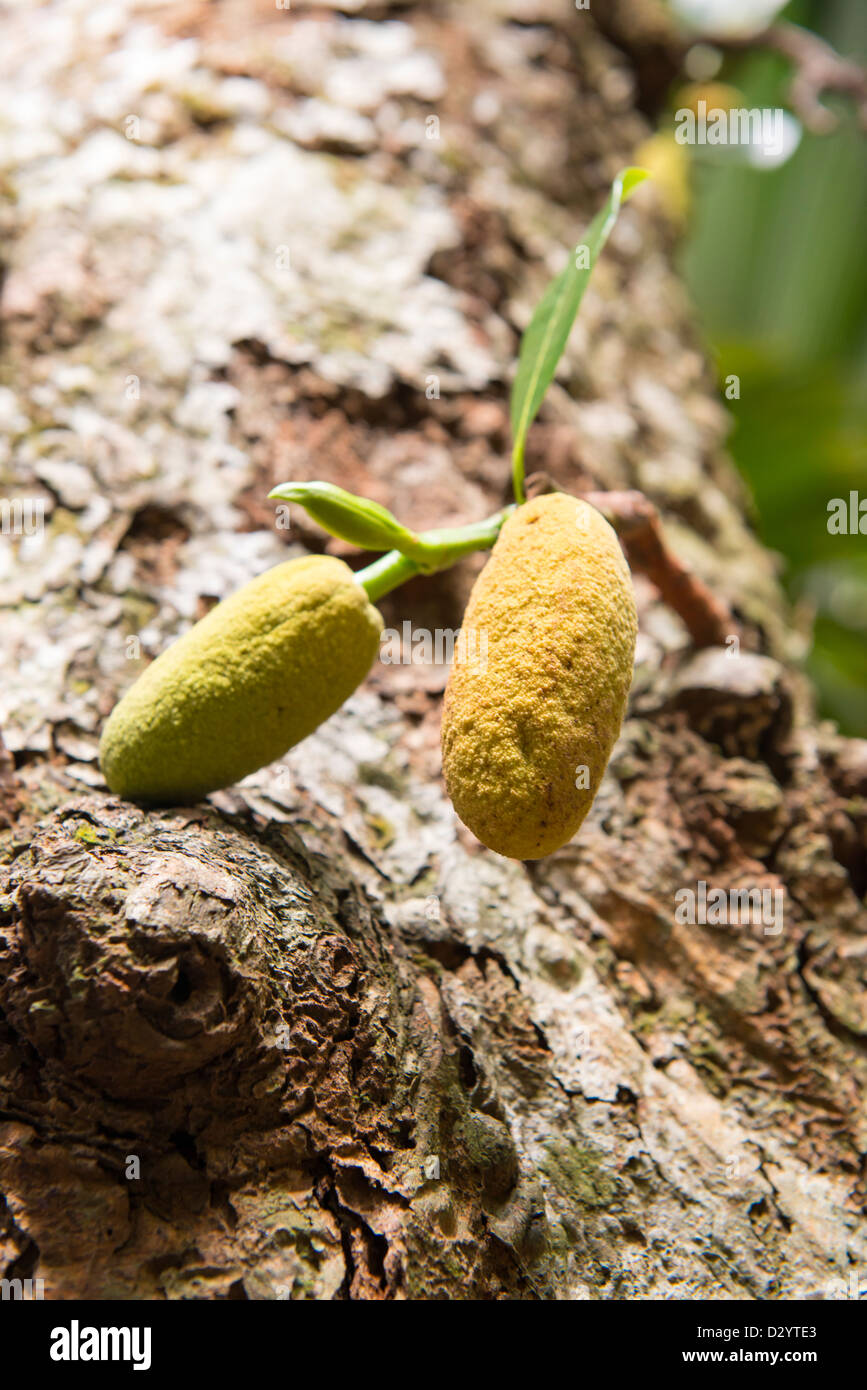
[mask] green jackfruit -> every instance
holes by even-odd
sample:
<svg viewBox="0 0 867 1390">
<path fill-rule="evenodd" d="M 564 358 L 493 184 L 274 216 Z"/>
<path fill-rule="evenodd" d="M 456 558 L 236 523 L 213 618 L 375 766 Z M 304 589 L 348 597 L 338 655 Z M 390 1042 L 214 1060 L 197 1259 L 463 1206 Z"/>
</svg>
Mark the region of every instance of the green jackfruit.
<svg viewBox="0 0 867 1390">
<path fill-rule="evenodd" d="M 115 708 L 104 729 L 100 746 L 100 765 L 110 790 L 128 799 L 154 804 L 188 803 L 240 779 L 280 757 L 335 712 L 363 680 L 377 655 L 383 621 L 346 564 L 332 557 L 310 557 L 285 562 L 262 574 L 216 607 L 147 668 Z"/>
<path fill-rule="evenodd" d="M 550 494 L 523 505 L 507 520 L 471 595 L 446 692 L 442 728 L 443 765 L 448 790 L 458 815 L 483 844 L 503 855 L 519 859 L 543 858 L 573 838 L 592 804 L 622 722 L 632 676 L 637 620 L 630 573 L 614 531 L 595 508 L 564 494 Z"/>
</svg>

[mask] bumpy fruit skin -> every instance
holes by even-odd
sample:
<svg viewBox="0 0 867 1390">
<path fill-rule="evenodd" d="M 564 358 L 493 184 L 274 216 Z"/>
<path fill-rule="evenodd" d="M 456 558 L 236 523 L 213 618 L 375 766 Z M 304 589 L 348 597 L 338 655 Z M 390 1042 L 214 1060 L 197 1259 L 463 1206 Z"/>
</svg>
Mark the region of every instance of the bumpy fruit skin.
<svg viewBox="0 0 867 1390">
<path fill-rule="evenodd" d="M 637 618 L 630 574 L 614 531 L 594 507 L 564 494 L 550 494 L 523 505 L 508 519 L 472 592 L 445 697 L 442 731 L 443 764 L 448 790 L 458 815 L 483 843 L 503 856 L 537 860 L 571 840 L 591 806 L 622 722 L 633 671 Z"/>
<path fill-rule="evenodd" d="M 103 730 L 99 759 L 109 789 L 125 798 L 151 804 L 188 803 L 240 779 L 283 755 L 337 710 L 366 676 L 378 651 L 383 621 L 344 562 L 328 557 L 311 557 L 285 562 L 262 574 L 216 607 L 147 668 L 115 708 Z"/>
</svg>

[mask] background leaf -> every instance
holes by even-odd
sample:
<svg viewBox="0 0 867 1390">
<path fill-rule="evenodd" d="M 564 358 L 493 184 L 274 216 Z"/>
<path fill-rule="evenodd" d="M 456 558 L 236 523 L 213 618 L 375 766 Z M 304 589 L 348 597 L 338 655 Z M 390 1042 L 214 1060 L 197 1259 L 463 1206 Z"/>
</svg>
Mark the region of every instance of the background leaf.
<svg viewBox="0 0 867 1390">
<path fill-rule="evenodd" d="M 735 424 L 730 448 L 753 493 L 762 540 L 785 558 L 783 580 L 803 619 L 815 612 L 814 643 L 806 665 L 818 687 L 822 711 L 850 734 L 867 736 L 867 538 L 862 534 L 835 535 L 828 531 L 828 502 L 853 490 L 867 497 L 867 258 L 864 253 L 867 218 L 867 163 L 863 136 L 851 100 L 833 95 L 826 97 L 840 124 L 831 135 L 805 134 L 790 161 L 770 171 L 695 163 L 692 173 L 693 215 L 682 261 L 707 335 L 716 354 L 721 382 L 737 374 L 741 396 L 724 402 Z M 841 55 L 867 63 L 867 6 L 840 0 L 798 0 L 785 15 L 821 34 Z M 775 54 L 756 53 L 731 59 L 722 76 L 738 88 L 742 107 L 774 107 L 786 100 L 791 68 Z"/>
</svg>

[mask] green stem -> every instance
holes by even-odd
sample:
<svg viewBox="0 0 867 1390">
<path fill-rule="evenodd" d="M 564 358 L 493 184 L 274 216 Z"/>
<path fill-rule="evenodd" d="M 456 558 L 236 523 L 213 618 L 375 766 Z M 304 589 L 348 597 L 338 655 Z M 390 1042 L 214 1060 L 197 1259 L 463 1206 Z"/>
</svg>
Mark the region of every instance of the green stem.
<svg viewBox="0 0 867 1390">
<path fill-rule="evenodd" d="M 423 572 L 434 572 L 451 566 L 464 556 L 477 550 L 490 548 L 496 540 L 503 523 L 514 507 L 508 507 L 482 521 L 460 528 L 441 528 L 422 533 L 418 537 L 419 545 L 404 550 Z"/>
<path fill-rule="evenodd" d="M 516 505 L 522 505 L 526 499 L 524 485 L 524 444 L 521 440 L 514 446 L 512 462 L 512 480 Z"/>
<path fill-rule="evenodd" d="M 371 602 L 375 603 L 386 594 L 420 572 L 419 567 L 400 552 L 393 549 L 354 575 L 356 580 L 364 587 Z"/>
<path fill-rule="evenodd" d="M 371 601 L 375 602 L 383 596 L 419 573 L 429 574 L 450 567 L 466 554 L 492 547 L 506 518 L 515 509 L 510 506 L 482 521 L 462 528 L 442 528 L 420 534 L 411 549 L 407 546 L 407 554 L 393 549 L 356 574 L 356 579 L 365 589 Z"/>
</svg>

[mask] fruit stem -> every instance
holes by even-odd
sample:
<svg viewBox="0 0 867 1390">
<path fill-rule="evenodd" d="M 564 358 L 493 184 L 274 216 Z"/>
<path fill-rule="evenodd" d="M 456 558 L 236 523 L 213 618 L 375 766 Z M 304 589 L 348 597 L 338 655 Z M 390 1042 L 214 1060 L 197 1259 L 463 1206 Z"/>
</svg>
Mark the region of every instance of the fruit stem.
<svg viewBox="0 0 867 1390">
<path fill-rule="evenodd" d="M 507 516 L 515 509 L 509 506 L 482 521 L 460 528 L 443 528 L 421 533 L 411 548 L 407 545 L 406 552 L 392 550 L 356 574 L 356 579 L 365 589 L 370 600 L 374 602 L 419 573 L 430 574 L 450 567 L 466 554 L 492 547 Z"/>
<path fill-rule="evenodd" d="M 369 599 L 373 603 L 420 572 L 419 567 L 397 550 L 392 550 L 355 574 L 356 581 L 366 590 Z"/>
</svg>

